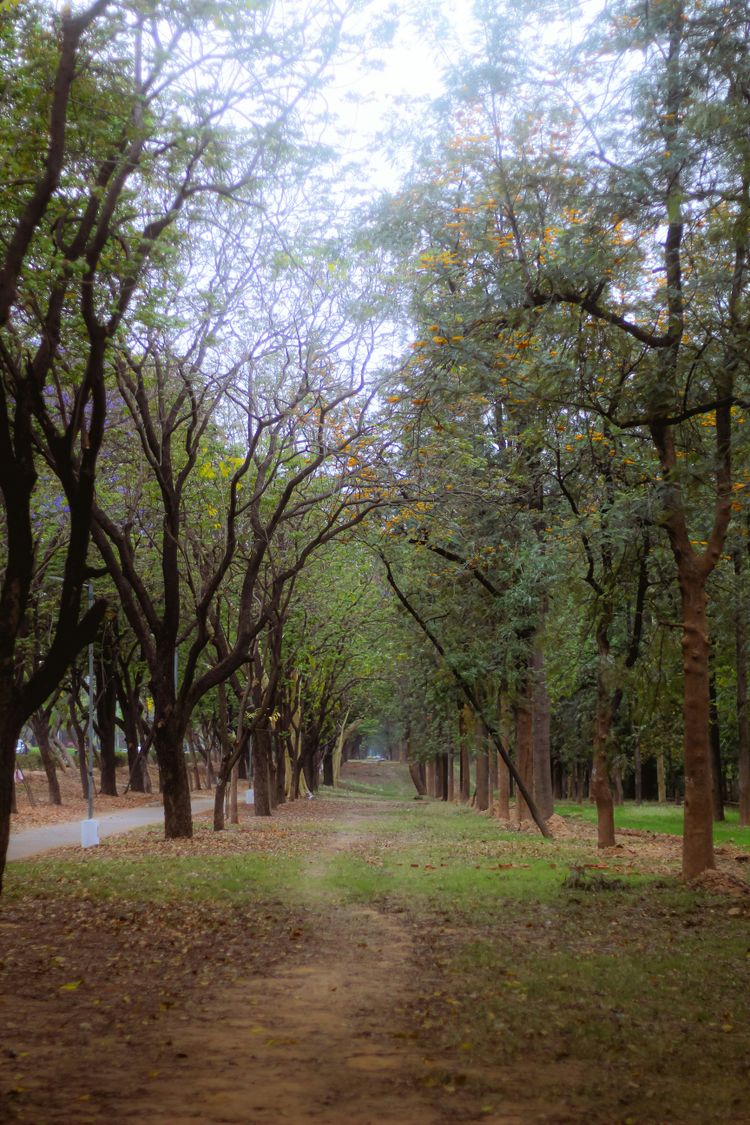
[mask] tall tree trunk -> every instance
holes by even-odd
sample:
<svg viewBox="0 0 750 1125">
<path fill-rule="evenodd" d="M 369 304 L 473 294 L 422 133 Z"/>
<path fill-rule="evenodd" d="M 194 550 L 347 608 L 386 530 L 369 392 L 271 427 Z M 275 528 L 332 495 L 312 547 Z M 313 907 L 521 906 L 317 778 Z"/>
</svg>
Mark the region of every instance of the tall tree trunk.
<svg viewBox="0 0 750 1125">
<path fill-rule="evenodd" d="M 285 743 L 275 732 L 274 736 L 275 750 L 274 754 L 275 768 L 275 806 L 283 805 L 287 799 L 287 752 Z"/>
<path fill-rule="evenodd" d="M 683 876 L 690 879 L 714 867 L 712 781 L 710 736 L 709 638 L 704 579 L 689 560 L 680 565 L 680 585 L 683 627 L 682 643 L 684 682 L 684 759 L 685 783 L 683 855 Z"/>
<path fill-rule="evenodd" d="M 734 552 L 734 566 L 736 581 L 735 645 L 736 661 L 736 701 L 738 732 L 739 811 L 739 826 L 750 827 L 750 725 L 748 719 L 747 627 L 746 622 L 746 602 L 742 579 L 742 552 L 738 547 Z"/>
<path fill-rule="evenodd" d="M 449 798 L 449 786 L 448 765 L 449 757 L 447 753 L 442 753 L 439 757 L 438 764 L 440 783 L 440 798 L 447 802 Z"/>
<path fill-rule="evenodd" d="M 56 763 L 50 740 L 49 721 L 49 713 L 42 708 L 30 718 L 29 722 L 38 745 L 47 780 L 50 805 L 62 805 L 61 793 L 56 768 Z"/>
<path fill-rule="evenodd" d="M 635 796 L 635 801 L 638 806 L 642 805 L 642 765 L 640 739 L 640 733 L 636 732 L 634 738 L 634 774 Z"/>
<path fill-rule="evenodd" d="M 504 820 L 510 820 L 510 774 L 504 762 L 498 758 L 497 766 L 498 774 L 497 797 L 496 807 L 498 817 Z"/>
<path fill-rule="evenodd" d="M 190 751 L 191 765 L 193 772 L 193 789 L 199 792 L 202 788 L 202 782 L 200 772 L 199 758 L 196 750 L 195 737 L 192 732 L 188 732 L 188 744 Z"/>
<path fill-rule="evenodd" d="M 221 766 L 214 795 L 213 818 L 213 828 L 214 832 L 219 832 L 224 830 L 225 826 L 225 802 L 226 792 L 229 776 L 229 755 L 224 755 Z"/>
<path fill-rule="evenodd" d="M 115 675 L 116 655 L 111 629 L 106 622 L 102 632 L 99 656 L 96 666 L 96 679 L 97 693 L 96 708 L 100 758 L 100 791 L 103 795 L 117 796 L 115 745 L 116 737 L 116 706 L 117 700 Z"/>
<path fill-rule="evenodd" d="M 609 778 L 609 762 L 610 738 L 614 707 L 614 699 L 609 681 L 610 663 L 609 625 L 611 620 L 611 604 L 607 601 L 601 608 L 596 632 L 597 654 L 597 699 L 594 730 L 591 783 L 592 795 L 597 807 L 597 826 L 598 848 L 608 848 L 615 846 L 614 806 Z"/>
<path fill-rule="evenodd" d="M 268 729 L 260 727 L 254 731 L 253 740 L 253 783 L 255 806 L 255 815 L 266 817 L 272 815 L 271 787 L 271 780 L 269 759 L 271 751 L 269 733 Z"/>
<path fill-rule="evenodd" d="M 486 746 L 477 753 L 476 760 L 476 808 L 480 811 L 486 811 L 490 806 L 489 779 L 489 754 Z"/>
<path fill-rule="evenodd" d="M 470 802 L 471 792 L 470 769 L 470 752 L 472 745 L 474 726 L 474 713 L 468 704 L 464 704 L 460 713 L 459 721 L 460 737 L 459 792 L 461 802 L 466 803 Z"/>
<path fill-rule="evenodd" d="M 7 661 L 7 675 L 3 674 L 4 670 L 0 661 L 0 892 L 2 888 L 4 870 L 9 839 L 11 814 L 15 806 L 14 782 L 16 762 L 16 744 L 21 732 L 22 721 L 13 713 L 14 679 L 12 672 L 12 663 Z"/>
<path fill-rule="evenodd" d="M 547 819 L 554 813 L 554 807 L 552 786 L 550 741 L 551 707 L 547 687 L 541 633 L 537 634 L 532 655 L 533 691 L 533 797 L 543 817 Z"/>
<path fill-rule="evenodd" d="M 433 797 L 435 793 L 435 763 L 434 759 L 428 759 L 425 763 L 425 782 L 427 793 L 429 796 Z"/>
<path fill-rule="evenodd" d="M 499 758 L 497 753 L 491 745 L 489 748 L 489 775 L 490 803 L 492 804 L 494 793 L 496 793 L 498 788 L 498 764 Z"/>
<path fill-rule="evenodd" d="M 175 698 L 173 664 L 170 658 L 163 678 L 152 677 L 151 690 L 154 703 L 153 744 L 158 766 L 164 810 L 165 839 L 192 838 L 193 828 L 190 791 L 183 745 L 188 718 L 179 712 Z"/>
<path fill-rule="evenodd" d="M 424 763 L 412 761 L 408 763 L 409 772 L 418 795 L 423 796 L 427 795 L 427 787 L 426 783 Z"/>
<path fill-rule="evenodd" d="M 158 765 L 164 809 L 165 839 L 191 838 L 193 834 L 192 814 L 190 792 L 185 759 L 182 748 L 183 730 L 177 723 L 167 723 L 160 729 L 157 722 L 154 733 L 154 745 Z"/>
<path fill-rule="evenodd" d="M 709 677 L 709 702 L 712 786 L 713 819 L 718 822 L 725 821 L 724 800 L 724 783 L 721 751 L 720 728 L 716 694 L 716 684 L 712 661 Z"/>
<path fill-rule="evenodd" d="M 116 691 L 121 713 L 128 760 L 129 780 L 129 787 L 135 792 L 143 793 L 151 790 L 147 786 L 148 778 L 144 756 L 139 753 L 139 739 L 137 719 L 137 707 L 135 695 L 131 685 L 126 682 L 119 670 L 116 679 Z"/>
<path fill-rule="evenodd" d="M 239 772 L 238 763 L 235 763 L 231 771 L 230 790 L 230 808 L 229 813 L 230 823 L 235 824 L 239 824 L 238 805 L 238 780 Z"/>
<path fill-rule="evenodd" d="M 611 770 L 612 784 L 614 788 L 614 800 L 616 805 L 620 806 L 624 805 L 624 799 L 623 776 L 621 766 L 618 764 L 613 766 Z"/>
<path fill-rule="evenodd" d="M 527 789 L 533 793 L 533 719 L 530 683 L 527 679 L 523 693 L 514 706 L 515 718 L 516 766 L 519 774 Z M 515 795 L 514 819 L 518 823 L 531 818 L 527 803 L 518 789 Z"/>
<path fill-rule="evenodd" d="M 665 804 L 667 799 L 666 782 L 666 773 L 664 756 L 663 751 L 659 750 L 656 755 L 657 777 L 657 799 L 659 804 Z"/>
</svg>

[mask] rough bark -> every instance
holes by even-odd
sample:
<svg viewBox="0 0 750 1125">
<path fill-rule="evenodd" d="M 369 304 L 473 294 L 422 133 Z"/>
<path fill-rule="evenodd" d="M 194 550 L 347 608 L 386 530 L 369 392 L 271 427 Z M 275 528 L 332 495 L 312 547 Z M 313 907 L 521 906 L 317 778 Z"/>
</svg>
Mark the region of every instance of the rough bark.
<svg viewBox="0 0 750 1125">
<path fill-rule="evenodd" d="M 684 682 L 684 727 L 685 815 L 683 845 L 683 876 L 693 878 L 708 868 L 714 868 L 712 779 L 710 734 L 709 639 L 705 587 L 702 576 L 694 566 L 682 565 L 680 576 L 680 586 L 683 620 L 682 646 Z"/>
<path fill-rule="evenodd" d="M 427 787 L 425 777 L 425 770 L 424 763 L 416 762 L 409 762 L 409 772 L 418 795 L 423 796 L 427 796 Z"/>
<path fill-rule="evenodd" d="M 739 811 L 739 824 L 744 827 L 750 826 L 750 725 L 748 719 L 747 629 L 745 616 L 746 606 L 742 581 L 742 554 L 739 548 L 734 553 L 734 567 L 736 579 L 737 609 L 735 616 L 736 693 L 736 701 L 738 733 Z"/>
<path fill-rule="evenodd" d="M 480 811 L 486 811 L 490 806 L 489 771 L 489 754 L 486 748 L 482 748 L 478 753 L 476 757 L 476 808 Z"/>
<path fill-rule="evenodd" d="M 549 696 L 547 691 L 543 649 L 540 636 L 537 636 L 532 655 L 533 689 L 533 789 L 534 799 L 541 814 L 546 820 L 554 813 L 551 766 L 550 736 L 551 708 Z"/>
<path fill-rule="evenodd" d="M 712 659 L 709 676 L 709 704 L 711 757 L 713 817 L 715 821 L 720 822 L 725 820 L 724 802 L 724 781 L 721 751 L 720 728 L 716 694 L 716 685 Z"/>
<path fill-rule="evenodd" d="M 150 782 L 146 767 L 145 757 L 139 753 L 139 736 L 137 718 L 137 693 L 125 672 L 118 667 L 115 682 L 117 697 L 120 707 L 123 730 L 126 746 L 129 776 L 129 788 L 135 792 L 150 792 Z"/>
<path fill-rule="evenodd" d="M 153 744 L 159 770 L 159 776 L 164 808 L 165 839 L 192 838 L 193 830 L 190 791 L 183 745 L 187 721 L 176 706 L 172 665 L 170 661 L 167 673 L 157 680 L 152 678 L 151 685 L 154 709 Z"/>
<path fill-rule="evenodd" d="M 253 740 L 253 783 L 255 804 L 254 806 L 255 816 L 267 817 L 272 815 L 271 783 L 270 764 L 269 760 L 271 751 L 269 732 L 266 727 L 260 727 L 254 731 Z"/>
<path fill-rule="evenodd" d="M 459 722 L 460 736 L 459 785 L 459 798 L 462 803 L 469 803 L 471 795 L 470 764 L 470 752 L 473 744 L 474 722 L 473 712 L 468 704 L 464 704 L 460 714 Z"/>
<path fill-rule="evenodd" d="M 449 778 L 448 773 L 449 757 L 447 753 L 443 753 L 439 756 L 438 763 L 439 785 L 439 796 L 441 800 L 448 801 L 449 797 Z"/>
<path fill-rule="evenodd" d="M 510 776 L 506 766 L 502 760 L 498 760 L 498 781 L 497 790 L 496 809 L 498 817 L 504 820 L 510 820 Z"/>
<path fill-rule="evenodd" d="M 528 683 L 524 695 L 514 705 L 515 724 L 516 760 L 517 770 L 527 789 L 533 792 L 533 716 Z M 530 814 L 528 805 L 521 792 L 517 791 L 515 795 L 514 818 L 517 824 L 529 818 Z"/>
<path fill-rule="evenodd" d="M 51 745 L 49 725 L 49 712 L 45 709 L 40 709 L 30 718 L 29 723 L 31 727 L 39 749 L 47 781 L 49 802 L 54 805 L 62 805 L 62 800 L 56 766 L 55 756 Z"/>
<path fill-rule="evenodd" d="M 117 796 L 115 747 L 116 739 L 116 713 L 117 695 L 115 671 L 116 661 L 116 651 L 111 630 L 106 624 L 102 634 L 99 656 L 96 666 L 96 708 L 100 761 L 100 792 L 104 795 Z"/>
<path fill-rule="evenodd" d="M 657 776 L 657 800 L 659 804 L 663 804 L 667 801 L 666 778 L 666 773 L 664 755 L 662 751 L 658 751 L 656 756 Z"/>
<path fill-rule="evenodd" d="M 594 730 L 591 783 L 592 793 L 597 809 L 597 831 L 598 847 L 606 848 L 615 846 L 614 806 L 608 773 L 609 744 L 613 713 L 613 698 L 608 682 L 610 648 L 608 636 L 609 617 L 605 616 L 600 622 L 597 631 L 597 701 Z"/>
</svg>

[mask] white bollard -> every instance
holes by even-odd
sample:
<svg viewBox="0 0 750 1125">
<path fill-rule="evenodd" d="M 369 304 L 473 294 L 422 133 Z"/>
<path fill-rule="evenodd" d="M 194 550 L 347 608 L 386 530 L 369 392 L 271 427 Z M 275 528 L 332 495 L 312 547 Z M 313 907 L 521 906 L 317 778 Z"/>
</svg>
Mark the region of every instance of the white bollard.
<svg viewBox="0 0 750 1125">
<path fill-rule="evenodd" d="M 99 845 L 98 827 L 99 829 L 99 821 L 95 819 L 87 819 L 80 822 L 81 826 L 81 847 L 86 848 Z"/>
</svg>

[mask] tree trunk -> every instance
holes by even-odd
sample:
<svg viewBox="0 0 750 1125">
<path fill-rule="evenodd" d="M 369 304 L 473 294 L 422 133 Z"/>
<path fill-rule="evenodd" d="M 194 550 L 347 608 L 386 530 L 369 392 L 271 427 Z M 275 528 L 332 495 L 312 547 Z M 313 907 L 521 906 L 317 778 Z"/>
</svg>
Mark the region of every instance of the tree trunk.
<svg viewBox="0 0 750 1125">
<path fill-rule="evenodd" d="M 272 816 L 271 787 L 271 781 L 269 760 L 270 754 L 270 744 L 269 731 L 265 728 L 257 728 L 253 736 L 253 780 L 255 816 Z"/>
<path fill-rule="evenodd" d="M 657 776 L 657 800 L 659 804 L 665 804 L 667 799 L 666 786 L 666 771 L 663 751 L 659 750 L 656 756 Z"/>
<path fill-rule="evenodd" d="M 478 753 L 476 757 L 476 808 L 480 811 L 486 811 L 490 806 L 489 781 L 489 754 L 486 748 L 482 748 Z"/>
<path fill-rule="evenodd" d="M 189 716 L 180 715 L 175 700 L 173 674 L 173 666 L 170 659 L 165 677 L 159 681 L 152 678 L 151 689 L 154 705 L 153 744 L 158 766 L 164 810 L 165 839 L 192 838 L 193 829 L 190 790 L 183 744 Z"/>
<path fill-rule="evenodd" d="M 132 791 L 141 793 L 149 791 L 147 787 L 148 775 L 146 769 L 144 757 L 139 754 L 139 739 L 134 694 L 132 688 L 124 682 L 123 677 L 118 674 L 116 682 L 116 690 L 122 717 L 123 730 L 126 744 L 129 773 L 129 786 Z"/>
<path fill-rule="evenodd" d="M 116 705 L 117 701 L 115 675 L 116 654 L 110 629 L 105 625 L 102 634 L 99 657 L 96 667 L 96 681 L 97 691 L 96 708 L 100 758 L 100 791 L 102 795 L 117 796 L 115 744 L 116 740 Z"/>
<path fill-rule="evenodd" d="M 455 799 L 455 752 L 451 750 L 448 756 L 448 793 L 447 797 L 448 801 L 452 803 Z"/>
<path fill-rule="evenodd" d="M 498 758 L 497 767 L 498 774 L 497 797 L 496 807 L 498 817 L 504 820 L 510 820 L 510 774 L 504 762 Z"/>
<path fill-rule="evenodd" d="M 165 839 L 192 838 L 193 830 L 190 791 L 184 755 L 182 749 L 182 729 L 175 730 L 170 723 L 160 730 L 157 723 L 154 735 L 154 743 L 158 766 L 164 809 Z"/>
<path fill-rule="evenodd" d="M 418 795 L 423 796 L 427 796 L 427 788 L 425 778 L 425 771 L 423 763 L 413 762 L 409 762 L 409 772 Z"/>
<path fill-rule="evenodd" d="M 532 656 L 533 692 L 532 698 L 533 714 L 533 797 L 542 816 L 546 819 L 554 813 L 551 767 L 550 736 L 551 710 L 549 695 L 547 691 L 543 648 L 542 650 L 541 636 L 537 636 Z"/>
<path fill-rule="evenodd" d="M 227 754 L 223 759 L 214 795 L 213 820 L 213 831 L 218 832 L 223 831 L 225 827 L 225 798 L 229 773 L 228 769 L 229 757 Z"/>
<path fill-rule="evenodd" d="M 490 796 L 491 804 L 494 794 L 498 788 L 498 764 L 499 758 L 498 754 L 493 747 L 489 747 L 489 778 Z"/>
<path fill-rule="evenodd" d="M 449 798 L 449 784 L 448 767 L 449 757 L 447 753 L 444 753 L 439 756 L 438 763 L 440 786 L 440 793 L 439 795 L 442 800 L 447 802 Z"/>
<path fill-rule="evenodd" d="M 427 794 L 433 798 L 435 791 L 435 763 L 434 759 L 428 759 L 425 763 L 425 782 Z"/>
<path fill-rule="evenodd" d="M 286 803 L 287 797 L 287 754 L 285 742 L 274 734 L 275 750 L 274 756 L 275 766 L 275 808 Z"/>
<path fill-rule="evenodd" d="M 642 766 L 640 740 L 640 733 L 636 731 L 634 739 L 634 774 L 635 796 L 635 801 L 638 806 L 642 805 Z"/>
<path fill-rule="evenodd" d="M 462 803 L 469 803 L 471 795 L 470 766 L 470 753 L 474 728 L 474 715 L 469 705 L 465 704 L 461 711 L 459 719 L 460 741 L 459 784 L 459 796 Z"/>
<path fill-rule="evenodd" d="M 40 710 L 31 717 L 29 722 L 38 745 L 47 780 L 49 800 L 50 804 L 58 806 L 62 804 L 61 794 L 56 769 L 55 757 L 50 743 L 49 720 L 49 715 L 45 710 Z"/>
<path fill-rule="evenodd" d="M 22 722 L 13 711 L 13 702 L 15 687 L 11 661 L 7 660 L 5 669 L 0 662 L 0 893 L 2 888 L 9 837 L 11 812 L 14 806 L 14 782 L 16 763 L 16 745 L 21 732 Z"/>
<path fill-rule="evenodd" d="M 622 806 L 624 803 L 624 794 L 622 770 L 621 765 L 616 765 L 611 769 L 612 782 L 614 789 L 614 801 L 617 806 Z"/>
<path fill-rule="evenodd" d="M 231 771 L 230 790 L 230 808 L 229 813 L 230 823 L 235 824 L 239 824 L 238 805 L 238 780 L 239 772 L 238 763 L 235 763 Z"/>
<path fill-rule="evenodd" d="M 697 569 L 688 562 L 680 567 L 680 585 L 683 627 L 682 643 L 684 682 L 684 774 L 685 780 L 683 858 L 683 876 L 688 879 L 714 867 L 712 780 L 710 736 L 709 639 L 706 606 L 705 584 Z"/>
<path fill-rule="evenodd" d="M 516 755 L 516 766 L 519 774 L 527 789 L 533 792 L 533 718 L 531 706 L 531 700 L 527 697 L 531 694 L 528 683 L 525 689 L 525 697 L 520 698 L 515 705 Z M 528 806 L 519 790 L 515 795 L 514 820 L 519 823 L 530 818 Z"/>
<path fill-rule="evenodd" d="M 192 735 L 188 735 L 188 744 L 190 751 L 191 765 L 193 773 L 193 789 L 201 792 L 202 786 L 198 756 L 195 745 L 195 740 Z"/>
<path fill-rule="evenodd" d="M 610 617 L 609 607 L 605 606 L 596 631 L 597 653 L 597 702 L 594 729 L 591 782 L 592 796 L 596 804 L 598 848 L 608 848 L 615 846 L 614 806 L 608 772 L 608 762 L 613 711 L 613 697 L 609 682 L 610 646 L 608 632 Z"/>
<path fill-rule="evenodd" d="M 736 581 L 735 645 L 736 659 L 736 701 L 738 732 L 739 811 L 739 822 L 742 827 L 750 827 L 750 725 L 748 719 L 747 631 L 745 614 L 746 606 L 742 581 L 742 552 L 738 547 L 734 553 L 734 566 Z"/>
<path fill-rule="evenodd" d="M 725 820 L 724 801 L 724 782 L 721 752 L 720 729 L 716 693 L 715 672 L 711 666 L 709 677 L 709 702 L 712 787 L 713 821 L 721 822 Z"/>
</svg>

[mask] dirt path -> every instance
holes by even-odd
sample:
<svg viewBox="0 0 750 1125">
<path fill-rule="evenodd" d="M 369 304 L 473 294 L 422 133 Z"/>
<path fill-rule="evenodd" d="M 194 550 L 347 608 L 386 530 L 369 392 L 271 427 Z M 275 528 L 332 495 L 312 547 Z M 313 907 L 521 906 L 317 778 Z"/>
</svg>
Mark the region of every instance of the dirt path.
<svg viewBox="0 0 750 1125">
<path fill-rule="evenodd" d="M 239 826 L 218 835 L 199 823 L 191 841 L 165 841 L 153 829 L 107 840 L 96 850 L 67 849 L 32 866 L 9 864 L 8 893 L 0 902 L 0 1121 L 37 1125 L 116 1125 L 137 1120 L 145 1125 L 531 1125 L 606 1125 L 743 1121 L 750 1029 L 747 945 L 748 887 L 730 869 L 738 857 L 724 849 L 708 890 L 722 890 L 722 898 L 683 889 L 669 879 L 680 867 L 674 839 L 629 835 L 604 860 L 609 874 L 657 871 L 665 881 L 637 884 L 623 895 L 558 890 L 573 857 L 600 877 L 601 859 L 589 834 L 548 853 L 532 835 L 497 836 L 485 821 L 396 795 L 387 802 L 367 795 L 379 778 L 364 776 L 359 793 L 287 804 L 270 820 L 241 814 Z M 524 897 L 528 870 L 540 889 Z"/>
<path fill-rule="evenodd" d="M 424 1065 L 402 1028 L 404 1007 L 414 996 L 416 972 L 415 951 L 407 923 L 366 906 L 344 906 L 328 900 L 321 889 L 331 858 L 367 836 L 361 819 L 350 815 L 330 842 L 305 865 L 305 936 L 298 955 L 268 976 L 241 981 L 197 1013 L 194 1020 L 175 1035 L 162 1061 L 183 1061 L 175 1074 L 160 1073 L 149 1087 L 129 1097 L 122 1116 L 152 1125 L 181 1125 L 188 1122 L 272 1125 L 324 1122 L 329 1125 L 430 1125 L 447 1120 L 419 1081 Z M 211 1059 L 210 1067 L 184 1065 L 200 1056 Z"/>
</svg>

